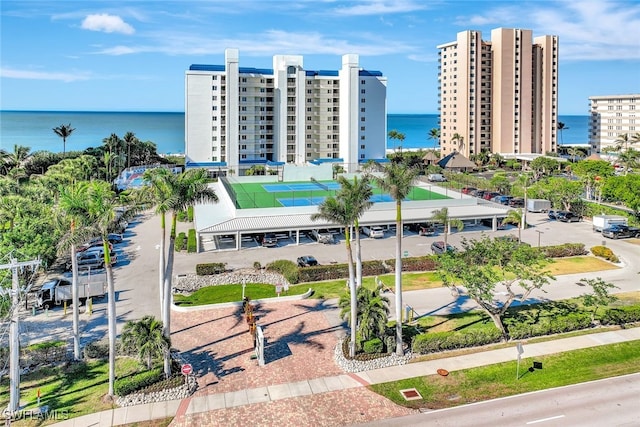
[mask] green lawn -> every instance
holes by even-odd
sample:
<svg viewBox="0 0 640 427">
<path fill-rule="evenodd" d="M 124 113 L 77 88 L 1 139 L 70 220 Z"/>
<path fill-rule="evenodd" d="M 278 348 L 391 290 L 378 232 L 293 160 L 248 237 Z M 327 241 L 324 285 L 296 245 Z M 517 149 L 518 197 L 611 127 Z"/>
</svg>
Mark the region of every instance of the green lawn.
<svg viewBox="0 0 640 427">
<path fill-rule="evenodd" d="M 174 300 L 176 305 L 185 306 L 194 306 L 230 302 L 237 302 L 242 301 L 242 285 L 238 284 L 233 284 L 229 285 L 221 285 L 205 287 L 200 289 L 189 296 L 178 295 L 174 295 Z M 277 297 L 274 285 L 265 284 L 247 283 L 245 289 L 245 295 L 252 300 Z M 304 294 L 309 288 L 309 286 L 300 285 L 298 286 L 290 286 L 288 291 L 283 291 L 279 296 L 290 296 Z"/>
<path fill-rule="evenodd" d="M 386 397 L 399 405 L 415 408 L 439 409 L 528 392 L 622 375 L 640 371 L 640 340 L 603 346 L 532 358 L 523 358 L 520 367 L 520 378 L 516 379 L 517 361 L 512 361 L 482 367 L 451 372 L 445 377 L 434 375 L 414 378 L 369 386 L 372 390 Z M 422 396 L 423 400 L 405 401 L 398 390 L 416 388 Z M 543 369 L 530 372 L 526 369 L 535 361 L 542 362 Z"/>
</svg>

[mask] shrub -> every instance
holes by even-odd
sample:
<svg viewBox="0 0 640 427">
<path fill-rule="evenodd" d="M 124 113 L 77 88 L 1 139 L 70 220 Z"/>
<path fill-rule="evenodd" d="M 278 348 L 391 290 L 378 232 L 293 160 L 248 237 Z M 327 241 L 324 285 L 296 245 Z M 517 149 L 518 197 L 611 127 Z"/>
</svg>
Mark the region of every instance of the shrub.
<svg viewBox="0 0 640 427">
<path fill-rule="evenodd" d="M 196 264 L 196 275 L 200 276 L 207 275 L 211 275 L 223 273 L 226 271 L 226 263 L 205 263 L 201 264 Z"/>
<path fill-rule="evenodd" d="M 261 270 L 262 267 L 260 262 L 259 261 L 255 261 L 253 264 L 253 268 L 256 270 Z"/>
<path fill-rule="evenodd" d="M 149 386 L 161 380 L 164 377 L 163 368 L 158 367 L 151 370 L 135 374 L 121 379 L 117 379 L 114 385 L 114 392 L 119 396 L 125 396 Z"/>
<path fill-rule="evenodd" d="M 85 358 L 96 359 L 104 359 L 108 358 L 109 354 L 109 343 L 105 340 L 100 341 L 94 341 L 89 343 L 84 346 L 83 353 Z"/>
<path fill-rule="evenodd" d="M 187 246 L 187 252 L 189 253 L 193 253 L 197 252 L 197 244 L 196 233 L 195 229 L 189 229 L 188 231 Z"/>
<path fill-rule="evenodd" d="M 608 325 L 621 325 L 638 322 L 640 321 L 640 306 L 636 305 L 632 306 L 617 308 L 607 309 L 601 319 L 601 323 Z"/>
<path fill-rule="evenodd" d="M 591 252 L 596 256 L 603 258 L 612 262 L 617 263 L 619 262 L 619 258 L 615 255 L 611 249 L 605 246 L 595 246 L 591 248 Z"/>
<path fill-rule="evenodd" d="M 180 232 L 177 237 L 175 241 L 175 250 L 178 252 L 184 249 L 185 247 L 187 238 L 184 232 Z"/>
<path fill-rule="evenodd" d="M 374 338 L 363 343 L 363 348 L 364 352 L 368 354 L 375 353 L 382 353 L 383 351 L 383 343 L 381 339 L 379 338 Z"/>
<path fill-rule="evenodd" d="M 427 255 L 427 256 L 403 258 L 402 263 L 402 271 L 433 271 L 437 269 L 437 265 L 436 258 L 432 255 Z M 388 267 L 389 272 L 395 272 L 395 258 L 384 261 Z"/>
<path fill-rule="evenodd" d="M 423 354 L 470 347 L 485 345 L 501 341 L 502 335 L 496 327 L 495 329 L 480 330 L 470 331 L 465 333 L 461 332 L 451 332 L 425 333 L 417 335 L 413 340 L 412 347 L 412 351 L 416 353 Z"/>
<path fill-rule="evenodd" d="M 299 269 L 297 265 L 293 262 L 289 260 L 277 260 L 269 264 L 265 267 L 269 271 L 273 271 L 282 274 L 289 283 L 294 284 L 299 283 Z"/>
<path fill-rule="evenodd" d="M 179 387 L 185 384 L 185 380 L 183 374 L 177 374 L 169 378 L 158 381 L 137 391 L 140 393 L 148 393 L 159 392 L 165 390 Z"/>
<path fill-rule="evenodd" d="M 193 206 L 189 206 L 187 209 L 187 218 L 188 222 L 193 222 L 194 218 L 194 210 Z"/>
<path fill-rule="evenodd" d="M 562 333 L 585 329 L 591 327 L 591 317 L 590 313 L 584 312 L 574 312 L 565 314 L 557 314 L 553 317 L 545 321 L 540 321 L 534 324 L 524 323 L 515 323 L 508 325 L 509 334 L 511 339 L 524 339 L 532 337 Z"/>
<path fill-rule="evenodd" d="M 567 243 L 565 244 L 552 246 L 548 246 L 541 248 L 545 255 L 550 258 L 556 258 L 576 256 L 584 255 L 588 253 L 585 248 L 584 244 L 580 243 Z"/>
<path fill-rule="evenodd" d="M 345 279 L 348 279 L 348 269 L 347 264 L 336 264 L 332 265 L 325 265 L 310 267 L 299 269 L 298 278 L 298 283 L 315 282 L 315 281 Z M 373 276 L 386 273 L 385 267 L 381 261 L 364 261 L 362 264 L 363 276 Z"/>
</svg>

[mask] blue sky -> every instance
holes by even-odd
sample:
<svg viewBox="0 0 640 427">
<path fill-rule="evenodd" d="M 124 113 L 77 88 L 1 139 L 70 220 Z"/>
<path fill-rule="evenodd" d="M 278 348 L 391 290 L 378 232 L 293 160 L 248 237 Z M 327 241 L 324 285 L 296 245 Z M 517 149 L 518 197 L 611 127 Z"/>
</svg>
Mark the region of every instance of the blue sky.
<svg viewBox="0 0 640 427">
<path fill-rule="evenodd" d="M 553 34 L 560 38 L 559 114 L 588 114 L 588 96 L 640 92 L 640 1 L 523 1 L 331 0 L 239 0 L 179 1 L 1 0 L 0 110 L 116 111 L 184 111 L 184 72 L 192 64 L 224 64 L 224 48 L 239 48 L 241 66 L 271 68 L 273 54 L 303 54 L 306 69 L 340 69 L 342 54 L 357 53 L 363 68 L 382 71 L 388 79 L 388 113 L 437 113 L 437 45 L 455 40 L 457 32 L 471 29 L 483 31 L 483 39 L 490 39 L 490 29 L 501 27 L 532 29 L 534 36 Z"/>
</svg>

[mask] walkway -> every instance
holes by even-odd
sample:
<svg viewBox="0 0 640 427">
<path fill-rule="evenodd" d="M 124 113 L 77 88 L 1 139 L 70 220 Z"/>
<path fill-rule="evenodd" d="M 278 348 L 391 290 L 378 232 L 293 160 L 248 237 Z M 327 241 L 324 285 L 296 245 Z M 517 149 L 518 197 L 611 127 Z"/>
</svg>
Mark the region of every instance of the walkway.
<svg viewBox="0 0 640 427">
<path fill-rule="evenodd" d="M 213 425 L 228 426 L 247 422 L 254 426 L 290 425 L 307 426 L 331 426 L 348 425 L 411 414 L 415 411 L 397 406 L 365 388 L 366 385 L 435 374 L 437 369 L 442 368 L 453 371 L 514 360 L 517 354 L 514 347 L 469 354 L 352 374 L 344 374 L 321 377 L 301 381 L 205 395 L 195 395 L 182 401 L 174 401 L 116 409 L 73 419 L 57 424 L 61 426 L 109 426 L 175 416 L 171 426 Z M 640 327 L 573 337 L 532 344 L 524 344 L 524 357 L 533 357 L 573 350 L 640 339 Z"/>
</svg>

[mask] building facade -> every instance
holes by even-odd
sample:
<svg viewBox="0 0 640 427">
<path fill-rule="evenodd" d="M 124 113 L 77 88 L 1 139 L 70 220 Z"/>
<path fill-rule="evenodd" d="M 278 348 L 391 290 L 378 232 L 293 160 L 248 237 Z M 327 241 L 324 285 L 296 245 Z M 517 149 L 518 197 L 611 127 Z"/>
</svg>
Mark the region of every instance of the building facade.
<svg viewBox="0 0 640 427">
<path fill-rule="evenodd" d="M 386 146 L 386 79 L 381 72 L 360 69 L 358 54 L 343 55 L 341 70 L 304 70 L 302 55 L 277 55 L 273 57 L 273 69 L 240 67 L 238 49 L 226 49 L 224 65 L 191 65 L 185 76 L 185 151 L 187 167 L 206 167 L 214 173 L 243 175 L 246 170 L 256 165 L 269 165 L 286 163 L 301 164 L 312 161 L 330 161 L 342 164 L 347 172 L 355 172 L 359 163 L 372 159 L 384 159 Z"/>
<path fill-rule="evenodd" d="M 496 153 L 530 153 L 543 154 L 557 151 L 558 57 L 558 37 L 550 35 L 532 38 L 532 30 L 499 28 L 491 31 L 491 41 L 484 41 L 480 31 L 466 31 L 458 33 L 455 41 L 439 45 L 439 75 L 440 144 L 443 155 L 456 151 L 468 156 L 485 151 Z"/>
<path fill-rule="evenodd" d="M 640 132 L 640 94 L 628 94 L 624 95 L 618 95 L 596 96 L 589 97 L 590 107 L 589 141 L 592 153 L 600 153 L 604 151 L 608 148 L 614 148 L 619 145 L 618 141 L 623 139 L 626 134 L 628 139 Z M 626 149 L 624 141 L 621 148 Z"/>
</svg>

